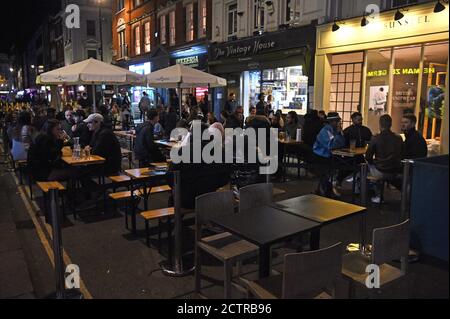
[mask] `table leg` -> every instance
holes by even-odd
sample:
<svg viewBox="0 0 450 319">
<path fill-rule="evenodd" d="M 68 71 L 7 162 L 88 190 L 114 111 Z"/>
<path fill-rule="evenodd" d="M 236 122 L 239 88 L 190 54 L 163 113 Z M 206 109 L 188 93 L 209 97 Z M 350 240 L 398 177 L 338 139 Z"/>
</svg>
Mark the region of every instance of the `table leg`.
<svg viewBox="0 0 450 319">
<path fill-rule="evenodd" d="M 353 173 L 352 190 L 352 203 L 355 203 L 355 198 L 356 186 L 357 182 L 356 180 L 357 176 L 357 172 L 355 169 Z"/>
<path fill-rule="evenodd" d="M 269 245 L 265 245 L 260 247 L 259 252 L 259 277 L 260 279 L 269 277 L 270 275 L 270 260 L 271 262 L 270 253 L 270 247 Z"/>
<path fill-rule="evenodd" d="M 132 234 L 134 234 L 135 235 L 137 231 L 136 222 L 136 209 L 134 193 L 134 182 L 132 181 L 130 185 L 131 199 L 131 209 L 130 213 L 131 217 Z"/>
<path fill-rule="evenodd" d="M 319 250 L 320 248 L 320 241 L 321 233 L 320 235 L 321 230 L 319 227 L 318 229 L 311 231 L 310 244 L 310 250 L 312 251 Z"/>
<path fill-rule="evenodd" d="M 366 227 L 366 217 L 364 213 L 361 217 L 360 234 L 360 250 L 361 254 L 365 255 L 365 245 Z"/>
</svg>

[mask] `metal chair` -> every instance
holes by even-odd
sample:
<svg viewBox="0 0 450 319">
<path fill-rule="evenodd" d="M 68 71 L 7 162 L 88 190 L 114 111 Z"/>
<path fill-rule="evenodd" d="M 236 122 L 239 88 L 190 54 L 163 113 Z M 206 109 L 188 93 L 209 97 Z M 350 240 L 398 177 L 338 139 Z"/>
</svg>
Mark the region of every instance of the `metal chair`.
<svg viewBox="0 0 450 319">
<path fill-rule="evenodd" d="M 375 229 L 373 233 L 372 248 L 371 257 L 365 256 L 360 253 L 352 253 L 344 256 L 342 272 L 345 279 L 349 281 L 349 298 L 354 297 L 354 292 L 356 284 L 367 289 L 366 282 L 368 275 L 366 271 L 367 266 L 376 264 L 379 268 L 380 281 L 379 279 L 380 288 L 370 290 L 379 293 L 381 288 L 399 280 L 407 274 L 410 234 L 410 221 L 407 220 L 400 224 L 384 228 Z M 401 265 L 400 269 L 387 263 L 400 260 Z"/>
<path fill-rule="evenodd" d="M 330 299 L 335 297 L 336 286 L 337 282 L 341 277 L 342 259 L 342 244 L 339 243 L 330 247 L 320 250 L 310 252 L 291 254 L 287 254 L 284 258 L 284 269 L 283 274 L 247 283 L 249 293 L 258 298 L 263 299 Z"/>
<path fill-rule="evenodd" d="M 273 184 L 265 183 L 263 184 L 255 184 L 244 187 L 239 190 L 239 212 L 241 213 L 254 208 L 265 206 L 269 205 L 273 203 Z"/>
<path fill-rule="evenodd" d="M 258 251 L 258 247 L 229 233 L 224 232 L 204 238 L 202 234 L 204 229 L 210 227 L 210 220 L 215 216 L 219 216 L 227 214 L 234 214 L 234 196 L 232 191 L 222 191 L 224 192 L 209 193 L 196 198 L 196 233 L 195 256 L 196 261 L 195 280 L 195 292 L 201 296 L 201 281 L 202 277 L 201 270 L 201 251 L 204 251 L 224 263 L 224 298 L 228 300 L 231 296 L 231 285 L 233 274 L 233 266 L 236 262 L 244 260 L 255 256 Z"/>
</svg>

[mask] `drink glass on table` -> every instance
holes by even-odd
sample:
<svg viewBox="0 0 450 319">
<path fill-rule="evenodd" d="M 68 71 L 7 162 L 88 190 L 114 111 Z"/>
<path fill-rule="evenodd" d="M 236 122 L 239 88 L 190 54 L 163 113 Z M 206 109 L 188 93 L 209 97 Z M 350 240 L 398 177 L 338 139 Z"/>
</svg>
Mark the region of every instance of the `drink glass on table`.
<svg viewBox="0 0 450 319">
<path fill-rule="evenodd" d="M 356 143 L 357 141 L 353 139 L 354 140 L 350 140 L 350 150 L 352 150 L 352 151 L 356 149 Z"/>
<path fill-rule="evenodd" d="M 88 146 L 86 146 L 84 152 L 85 150 L 85 156 L 88 160 L 91 156 L 91 148 Z"/>
</svg>

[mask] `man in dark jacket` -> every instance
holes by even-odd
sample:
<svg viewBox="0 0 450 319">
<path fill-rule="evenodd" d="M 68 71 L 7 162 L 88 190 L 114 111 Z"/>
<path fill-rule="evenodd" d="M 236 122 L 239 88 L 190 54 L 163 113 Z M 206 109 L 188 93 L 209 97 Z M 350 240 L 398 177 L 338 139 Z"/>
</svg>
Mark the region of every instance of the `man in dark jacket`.
<svg viewBox="0 0 450 319">
<path fill-rule="evenodd" d="M 416 129 L 417 117 L 413 114 L 404 114 L 401 123 L 401 127 L 404 134 L 406 138 L 403 145 L 403 159 L 412 159 L 423 158 L 427 157 L 428 152 L 427 143 L 423 137 Z"/>
<path fill-rule="evenodd" d="M 159 113 L 155 110 L 150 110 L 148 114 L 148 121 L 139 126 L 136 131 L 135 156 L 140 162 L 142 166 L 147 166 L 153 162 L 165 162 L 166 159 L 154 141 L 154 132 L 155 126 L 159 121 Z"/>
<path fill-rule="evenodd" d="M 396 174 L 400 173 L 401 171 L 402 146 L 403 142 L 401 137 L 391 131 L 392 123 L 392 117 L 386 114 L 380 117 L 379 124 L 381 133 L 373 137 L 366 153 L 366 159 L 369 164 L 370 173 L 375 179 L 382 180 L 386 179 L 391 180 L 395 179 Z M 379 192 L 375 197 L 372 198 L 372 202 L 377 203 L 381 201 Z"/>
<path fill-rule="evenodd" d="M 362 113 L 358 112 L 354 112 L 351 117 L 352 121 L 352 125 L 344 130 L 344 136 L 346 140 L 346 146 L 349 147 L 352 140 L 356 142 L 355 147 L 364 147 L 367 145 L 366 143 L 370 142 L 372 138 L 372 134 L 371 130 L 367 127 L 362 125 L 363 121 Z"/>
<path fill-rule="evenodd" d="M 106 159 L 104 166 L 104 175 L 115 175 L 121 171 L 121 166 L 122 158 L 120 144 L 112 130 L 104 126 L 103 122 L 104 118 L 101 114 L 95 113 L 97 114 L 92 114 L 83 122 L 87 123 L 89 128 L 93 135 L 90 145 L 92 154 L 100 156 Z"/>
<path fill-rule="evenodd" d="M 312 148 L 313 147 L 319 133 L 323 127 L 323 123 L 319 118 L 317 110 L 312 110 L 306 115 L 305 116 L 305 122 L 303 130 L 303 139 L 304 143 Z"/>
</svg>

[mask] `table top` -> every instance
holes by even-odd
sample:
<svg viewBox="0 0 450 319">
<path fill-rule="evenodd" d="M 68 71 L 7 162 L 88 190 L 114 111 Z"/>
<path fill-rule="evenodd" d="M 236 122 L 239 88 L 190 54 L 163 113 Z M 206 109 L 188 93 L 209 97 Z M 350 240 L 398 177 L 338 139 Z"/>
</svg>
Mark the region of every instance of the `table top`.
<svg viewBox="0 0 450 319">
<path fill-rule="evenodd" d="M 151 177 L 162 176 L 167 174 L 167 171 L 157 171 L 152 168 L 139 168 L 141 169 L 136 169 L 126 170 L 125 173 L 128 176 L 134 179 L 142 179 Z"/>
<path fill-rule="evenodd" d="M 279 139 L 279 143 L 285 145 L 301 145 L 305 143 L 302 140 L 301 142 L 297 141 L 294 139 L 289 140 L 285 139 Z"/>
<path fill-rule="evenodd" d="M 69 165 L 74 166 L 79 166 L 94 165 L 101 164 L 105 163 L 106 159 L 102 157 L 95 155 L 91 155 L 91 156 L 78 159 L 75 159 L 71 156 L 64 156 L 63 155 L 62 160 Z"/>
<path fill-rule="evenodd" d="M 298 197 L 275 203 L 274 206 L 294 215 L 302 217 L 323 224 L 339 221 L 339 220 L 365 213 L 367 209 L 363 207 L 315 195 L 307 195 L 305 196 Z"/>
<path fill-rule="evenodd" d="M 211 222 L 240 237 L 259 246 L 268 245 L 287 239 L 301 233 L 310 231 L 320 227 L 319 223 L 284 212 L 282 210 L 268 206 L 258 208 L 236 214 L 220 216 L 212 219 Z"/>
<path fill-rule="evenodd" d="M 341 149 L 337 149 L 332 151 L 332 154 L 335 155 L 339 156 L 350 157 L 361 156 L 366 154 L 367 148 L 365 147 L 361 147 L 363 148 L 348 149 L 350 148 Z"/>
<path fill-rule="evenodd" d="M 117 136 L 122 137 L 132 138 L 136 138 L 136 135 L 131 132 L 123 131 L 116 131 L 113 133 Z"/>
<path fill-rule="evenodd" d="M 156 140 L 155 143 L 161 146 L 162 146 L 170 148 L 176 147 L 181 145 L 181 142 L 172 141 L 162 140 Z"/>
</svg>

